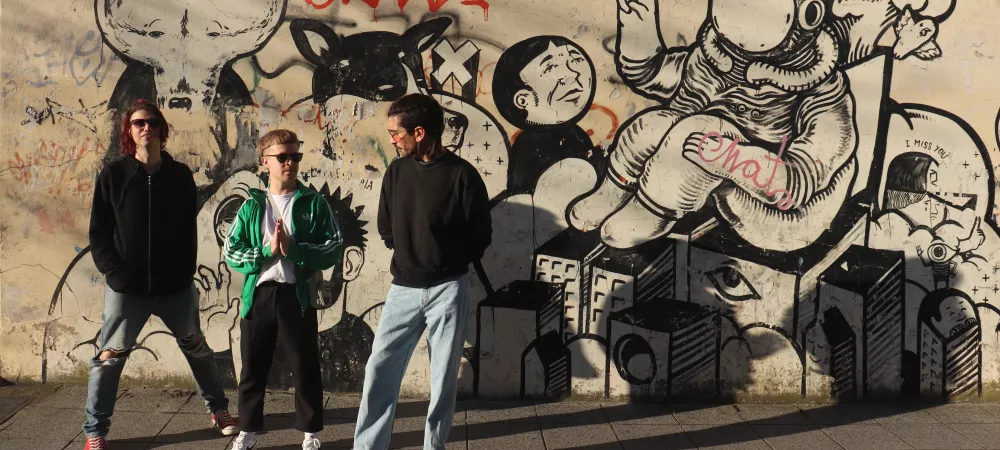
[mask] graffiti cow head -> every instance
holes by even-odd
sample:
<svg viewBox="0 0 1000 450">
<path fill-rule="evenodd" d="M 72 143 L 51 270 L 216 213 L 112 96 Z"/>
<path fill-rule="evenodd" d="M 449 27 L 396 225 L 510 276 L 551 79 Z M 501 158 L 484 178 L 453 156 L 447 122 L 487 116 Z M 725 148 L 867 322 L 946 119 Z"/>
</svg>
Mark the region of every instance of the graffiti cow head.
<svg viewBox="0 0 1000 450">
<path fill-rule="evenodd" d="M 218 0 L 94 0 L 97 22 L 107 44 L 126 61 L 133 60 L 149 65 L 154 69 L 157 100 L 160 107 L 194 112 L 212 104 L 222 69 L 234 59 L 258 51 L 275 32 L 282 21 L 287 0 L 253 0 L 233 2 Z"/>
<path fill-rule="evenodd" d="M 313 99 L 316 104 L 323 105 L 323 113 L 336 124 L 338 112 L 351 109 L 346 104 L 353 102 L 389 102 L 411 93 L 429 94 L 421 53 L 429 49 L 436 43 L 451 24 L 451 19 L 444 17 L 416 24 L 401 34 L 382 31 L 365 32 L 343 37 L 339 36 L 325 24 L 314 20 L 300 19 L 292 21 L 290 28 L 295 44 L 305 59 L 316 66 L 313 77 Z M 453 150 L 461 147 L 469 120 L 461 114 L 445 108 L 445 131 L 442 139 L 445 147 Z"/>
</svg>

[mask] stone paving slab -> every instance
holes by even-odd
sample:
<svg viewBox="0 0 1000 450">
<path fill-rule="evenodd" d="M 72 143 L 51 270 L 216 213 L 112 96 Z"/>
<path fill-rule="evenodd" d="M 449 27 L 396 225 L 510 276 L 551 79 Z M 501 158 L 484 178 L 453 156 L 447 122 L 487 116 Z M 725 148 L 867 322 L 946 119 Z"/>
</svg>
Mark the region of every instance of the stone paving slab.
<svg viewBox="0 0 1000 450">
<path fill-rule="evenodd" d="M 748 424 L 740 423 L 736 424 L 712 425 L 682 425 L 685 430 L 699 449 L 725 450 L 736 449 L 771 450 L 770 448 Z"/>
<path fill-rule="evenodd" d="M 551 450 L 557 449 L 598 450 L 621 450 L 622 447 L 611 425 L 606 423 L 592 424 L 550 424 L 543 424 L 541 429 L 546 449 Z"/>
<path fill-rule="evenodd" d="M 30 405 L 20 411 L 7 422 L 7 426 L 0 432 L 0 441 L 10 438 L 55 440 L 69 442 L 82 433 L 82 425 L 84 421 L 84 411 L 82 407 L 73 410 L 69 409 L 45 408 L 35 405 Z"/>
<path fill-rule="evenodd" d="M 986 449 L 1000 450 L 1000 426 L 993 424 L 952 424 L 948 426 Z"/>
<path fill-rule="evenodd" d="M 132 411 L 145 412 L 176 413 L 186 404 L 193 395 L 191 391 L 175 389 L 133 388 L 125 391 L 118 397 L 115 407 L 115 411 Z"/>
<path fill-rule="evenodd" d="M 489 422 L 485 423 L 471 423 L 467 425 L 468 450 L 504 450 L 508 449 L 525 450 L 545 450 L 545 444 L 539 425 L 515 421 L 508 423 Z"/>
<path fill-rule="evenodd" d="M 755 424 L 751 428 L 774 450 L 791 450 L 795 449 L 828 450 L 840 449 L 843 448 L 832 439 L 819 427 L 812 425 Z"/>
<path fill-rule="evenodd" d="M 765 404 L 742 404 L 735 405 L 735 409 L 744 420 L 752 425 L 803 425 L 810 424 L 808 417 L 795 405 Z"/>
<path fill-rule="evenodd" d="M 615 433 L 624 450 L 676 450 L 697 448 L 682 426 L 678 425 L 647 424 L 619 423 L 611 423 Z"/>
<path fill-rule="evenodd" d="M 852 424 L 823 428 L 824 432 L 846 450 L 863 449 L 879 450 L 904 449 L 911 449 L 911 446 L 893 434 L 882 425 L 878 424 Z"/>
<path fill-rule="evenodd" d="M 1000 405 L 992 403 L 960 403 L 944 405 L 886 404 L 804 404 L 666 405 L 601 402 L 500 402 L 459 400 L 447 448 L 451 450 L 496 449 L 532 450 L 536 449 L 623 450 L 654 449 L 872 449 L 1000 449 Z M 212 430 L 209 414 L 194 391 L 135 388 L 122 390 L 112 422 L 109 444 L 111 449 L 226 450 L 233 440 Z M 84 440 L 81 429 L 86 391 L 85 386 L 0 387 L 0 403 L 23 396 L 31 402 L 0 425 L 0 449 L 82 449 Z M 259 435 L 258 449 L 301 449 L 302 433 L 294 428 L 294 396 L 287 392 L 268 392 L 265 425 L 268 431 Z M 327 394 L 324 413 L 323 448 L 340 449 L 352 448 L 359 397 Z M 405 399 L 400 402 L 390 448 L 422 449 L 427 400 Z M 230 411 L 236 411 L 236 392 L 229 392 Z"/>
<path fill-rule="evenodd" d="M 27 396 L 7 396 L 5 397 L 0 397 L 0 423 L 4 423 L 32 401 L 32 398 Z"/>
<path fill-rule="evenodd" d="M 533 403 L 516 402 L 466 402 L 467 423 L 471 424 L 486 423 L 524 424 L 537 426 L 538 422 L 535 407 Z"/>
<path fill-rule="evenodd" d="M 981 449 L 981 446 L 944 424 L 888 424 L 885 428 L 911 446 L 916 449 L 923 449 L 927 450 L 942 449 L 954 450 L 961 449 Z"/>
<path fill-rule="evenodd" d="M 605 415 L 610 422 L 614 424 L 645 425 L 663 425 L 680 426 L 677 420 L 674 416 L 670 407 L 663 405 L 648 405 L 644 404 L 632 405 L 617 403 L 619 404 L 603 404 L 601 405 Z"/>
<path fill-rule="evenodd" d="M 67 447 L 68 441 L 51 440 L 29 439 L 5 438 L 0 439 L 0 450 L 23 450 L 27 449 L 38 450 L 61 450 Z"/>
<path fill-rule="evenodd" d="M 744 420 L 733 405 L 679 405 L 674 407 L 674 418 L 682 425 L 715 425 L 742 424 Z"/>
</svg>

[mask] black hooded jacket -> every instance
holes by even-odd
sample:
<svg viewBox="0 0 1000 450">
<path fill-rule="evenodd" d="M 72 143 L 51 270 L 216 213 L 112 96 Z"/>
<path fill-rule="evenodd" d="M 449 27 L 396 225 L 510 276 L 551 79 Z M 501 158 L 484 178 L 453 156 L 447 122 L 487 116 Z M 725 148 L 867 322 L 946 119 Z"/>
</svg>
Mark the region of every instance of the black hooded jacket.
<svg viewBox="0 0 1000 450">
<path fill-rule="evenodd" d="M 174 160 L 167 152 L 161 152 L 162 164 L 156 173 L 149 175 L 134 157 L 126 157 L 106 165 L 99 175 L 95 184 L 89 234 L 91 252 L 97 269 L 106 276 L 107 285 L 116 292 L 139 296 L 152 296 L 176 293 L 191 287 L 196 267 L 197 239 L 196 225 L 197 205 L 196 187 L 192 172 L 187 165 Z"/>
</svg>

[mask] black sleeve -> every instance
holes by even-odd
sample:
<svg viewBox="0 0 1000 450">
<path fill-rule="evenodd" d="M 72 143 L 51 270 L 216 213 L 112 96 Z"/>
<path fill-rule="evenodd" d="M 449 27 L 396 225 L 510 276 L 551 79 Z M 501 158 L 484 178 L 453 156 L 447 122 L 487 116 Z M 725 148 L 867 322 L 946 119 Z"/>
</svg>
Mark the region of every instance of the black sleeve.
<svg viewBox="0 0 1000 450">
<path fill-rule="evenodd" d="M 392 204 L 392 185 L 391 181 L 392 171 L 391 165 L 383 177 L 380 195 L 377 219 L 377 229 L 387 248 L 394 249 L 394 244 L 392 230 L 391 212 Z"/>
<path fill-rule="evenodd" d="M 110 168 L 105 168 L 98 176 L 95 182 L 89 231 L 89 240 L 93 259 L 96 267 L 101 273 L 106 275 L 121 264 L 122 258 L 114 244 L 114 235 L 116 231 L 116 222 L 113 199 L 110 198 Z"/>
<path fill-rule="evenodd" d="M 189 260 L 185 261 L 192 275 L 195 273 L 197 264 L 198 236 L 197 220 L 198 210 L 197 188 L 194 180 L 192 171 L 186 166 L 184 166 L 185 195 L 182 198 L 186 215 L 188 219 L 189 244 Z"/>
<path fill-rule="evenodd" d="M 468 232 L 469 256 L 472 261 L 476 261 L 482 258 L 487 248 L 492 244 L 492 219 L 490 211 L 490 204 L 486 187 L 479 173 L 470 164 L 466 174 L 465 190 L 462 195 L 463 207 L 468 225 Z"/>
</svg>

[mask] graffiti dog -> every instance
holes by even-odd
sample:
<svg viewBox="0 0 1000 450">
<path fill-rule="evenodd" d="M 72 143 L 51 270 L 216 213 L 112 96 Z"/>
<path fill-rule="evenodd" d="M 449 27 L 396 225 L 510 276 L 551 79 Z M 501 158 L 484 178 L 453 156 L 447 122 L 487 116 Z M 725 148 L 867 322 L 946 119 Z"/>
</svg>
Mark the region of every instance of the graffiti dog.
<svg viewBox="0 0 1000 450">
<path fill-rule="evenodd" d="M 353 114 L 354 108 L 347 105 L 369 102 L 390 102 L 409 93 L 428 93 L 429 85 L 425 77 L 421 54 L 432 47 L 451 24 L 451 18 L 439 18 L 415 25 L 402 34 L 382 31 L 367 32 L 341 37 L 321 22 L 304 19 L 293 20 L 290 26 L 294 41 L 301 54 L 316 67 L 313 77 L 313 102 L 322 106 L 329 123 L 344 122 L 336 120 L 341 113 Z M 443 138 L 444 145 L 452 151 L 461 148 L 469 122 L 466 117 L 446 108 L 445 113 L 446 128 Z M 335 130 L 328 130 L 326 143 L 329 148 L 335 148 L 334 139 L 341 136 Z"/>
</svg>

